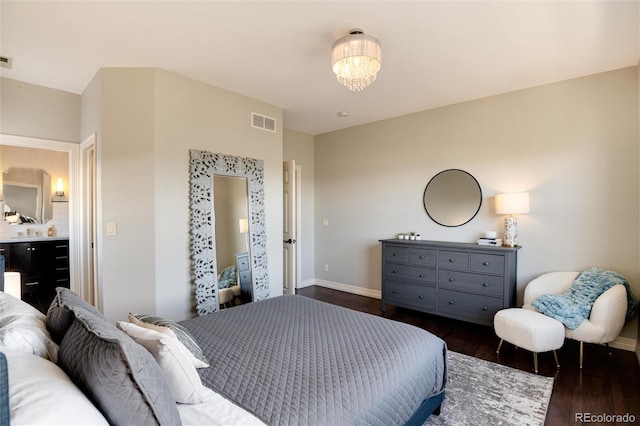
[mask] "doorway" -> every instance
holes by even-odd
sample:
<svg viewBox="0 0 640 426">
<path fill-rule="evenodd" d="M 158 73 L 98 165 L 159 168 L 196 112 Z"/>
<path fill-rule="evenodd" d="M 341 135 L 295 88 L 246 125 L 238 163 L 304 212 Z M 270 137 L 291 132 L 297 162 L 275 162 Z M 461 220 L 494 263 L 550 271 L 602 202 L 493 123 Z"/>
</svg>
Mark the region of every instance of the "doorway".
<svg viewBox="0 0 640 426">
<path fill-rule="evenodd" d="M 291 160 L 283 162 L 283 294 L 295 294 L 296 289 L 301 277 L 300 260 L 302 246 L 300 229 L 301 225 L 301 166 L 295 164 L 295 160 Z"/>
</svg>

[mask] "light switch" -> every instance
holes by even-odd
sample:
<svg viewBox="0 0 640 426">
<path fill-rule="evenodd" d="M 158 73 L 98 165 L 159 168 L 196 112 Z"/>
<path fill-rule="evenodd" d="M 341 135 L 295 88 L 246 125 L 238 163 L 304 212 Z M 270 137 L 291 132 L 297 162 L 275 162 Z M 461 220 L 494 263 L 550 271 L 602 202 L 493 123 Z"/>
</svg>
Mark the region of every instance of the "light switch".
<svg viewBox="0 0 640 426">
<path fill-rule="evenodd" d="M 323 219 L 322 220 L 322 225 L 324 226 L 328 226 L 329 224 L 329 220 L 325 218 Z"/>
<path fill-rule="evenodd" d="M 106 232 L 107 236 L 116 236 L 117 234 L 117 228 L 116 223 L 111 222 L 106 224 Z"/>
</svg>

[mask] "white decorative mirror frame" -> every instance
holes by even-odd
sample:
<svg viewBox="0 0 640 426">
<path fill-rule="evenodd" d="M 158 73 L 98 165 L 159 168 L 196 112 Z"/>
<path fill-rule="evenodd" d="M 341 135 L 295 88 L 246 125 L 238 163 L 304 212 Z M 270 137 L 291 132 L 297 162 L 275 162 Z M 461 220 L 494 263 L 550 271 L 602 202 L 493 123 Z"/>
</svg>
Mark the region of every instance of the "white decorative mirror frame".
<svg viewBox="0 0 640 426">
<path fill-rule="evenodd" d="M 219 311 L 216 255 L 215 248 L 215 216 L 213 200 L 213 178 L 215 174 L 246 177 L 248 185 L 249 241 L 253 290 L 255 302 L 269 297 L 269 284 L 267 264 L 266 235 L 264 204 L 264 184 L 263 161 L 257 159 L 227 155 L 197 150 L 190 150 L 190 243 L 192 267 L 192 281 L 195 287 L 196 309 L 198 315 Z"/>
</svg>

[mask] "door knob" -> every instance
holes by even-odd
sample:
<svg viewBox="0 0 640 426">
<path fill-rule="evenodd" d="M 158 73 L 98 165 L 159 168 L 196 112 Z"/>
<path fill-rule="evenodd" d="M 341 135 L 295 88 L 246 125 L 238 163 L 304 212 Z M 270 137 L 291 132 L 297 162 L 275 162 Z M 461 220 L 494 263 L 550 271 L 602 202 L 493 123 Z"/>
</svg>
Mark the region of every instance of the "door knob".
<svg viewBox="0 0 640 426">
<path fill-rule="evenodd" d="M 288 240 L 284 240 L 283 242 L 289 244 L 295 244 L 297 240 L 289 238 Z"/>
</svg>

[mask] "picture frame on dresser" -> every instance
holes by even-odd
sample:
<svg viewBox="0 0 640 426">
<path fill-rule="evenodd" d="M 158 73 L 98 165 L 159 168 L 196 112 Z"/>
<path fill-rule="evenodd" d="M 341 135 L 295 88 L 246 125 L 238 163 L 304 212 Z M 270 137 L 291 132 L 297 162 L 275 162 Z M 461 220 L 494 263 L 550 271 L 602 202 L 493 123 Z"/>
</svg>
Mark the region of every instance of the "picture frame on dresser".
<svg viewBox="0 0 640 426">
<path fill-rule="evenodd" d="M 483 246 L 471 243 L 445 242 L 439 241 L 386 239 L 380 241 L 382 245 L 382 296 L 381 307 L 384 314 L 387 304 L 484 325 L 492 325 L 494 315 L 499 310 L 516 305 L 517 252 L 521 247 L 503 247 Z"/>
</svg>

